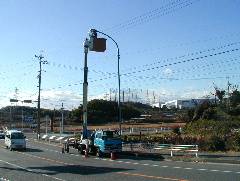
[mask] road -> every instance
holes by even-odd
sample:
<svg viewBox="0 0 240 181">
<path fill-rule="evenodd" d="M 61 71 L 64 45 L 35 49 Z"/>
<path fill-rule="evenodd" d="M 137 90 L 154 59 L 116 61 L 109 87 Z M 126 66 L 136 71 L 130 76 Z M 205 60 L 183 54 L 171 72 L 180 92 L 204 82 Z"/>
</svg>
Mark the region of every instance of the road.
<svg viewBox="0 0 240 181">
<path fill-rule="evenodd" d="M 19 151 L 10 151 L 4 148 L 4 141 L 0 141 L 0 180 L 21 181 L 35 180 L 44 181 L 56 180 L 61 181 L 71 181 L 86 180 L 90 181 L 101 180 L 108 180 L 121 181 L 125 180 L 138 181 L 150 180 L 173 181 L 236 181 L 240 180 L 240 165 L 224 164 L 196 163 L 184 162 L 164 161 L 147 159 L 123 158 L 115 160 L 111 160 L 107 158 L 102 158 L 100 159 L 93 156 L 86 158 L 79 154 L 74 150 L 70 150 L 71 154 L 62 154 L 59 145 L 53 145 L 46 142 L 39 142 L 30 137 L 28 139 L 28 150 L 23 152 Z"/>
</svg>

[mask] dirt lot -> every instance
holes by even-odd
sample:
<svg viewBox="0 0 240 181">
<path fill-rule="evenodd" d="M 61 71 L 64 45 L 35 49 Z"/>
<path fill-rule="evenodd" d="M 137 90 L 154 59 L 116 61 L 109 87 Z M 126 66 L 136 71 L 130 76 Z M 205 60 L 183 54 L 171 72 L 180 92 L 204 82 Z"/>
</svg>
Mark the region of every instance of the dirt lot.
<svg viewBox="0 0 240 181">
<path fill-rule="evenodd" d="M 126 124 L 122 124 L 122 129 L 137 128 L 156 128 L 167 127 L 171 128 L 176 127 L 182 127 L 186 124 L 184 123 L 158 123 L 154 124 L 144 123 L 130 123 Z M 95 129 L 119 129 L 119 124 L 117 123 L 111 123 L 113 124 L 97 125 L 88 125 L 88 129 L 94 130 Z M 82 127 L 80 126 L 72 126 L 68 125 L 70 126 L 65 126 L 64 130 L 65 129 L 67 131 L 78 131 L 82 130 Z"/>
</svg>

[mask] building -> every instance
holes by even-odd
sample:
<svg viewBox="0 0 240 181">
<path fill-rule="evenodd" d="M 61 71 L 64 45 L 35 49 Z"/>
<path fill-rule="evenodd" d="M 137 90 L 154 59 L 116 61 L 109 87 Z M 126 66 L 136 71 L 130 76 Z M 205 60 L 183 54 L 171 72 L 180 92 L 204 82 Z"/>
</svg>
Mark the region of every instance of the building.
<svg viewBox="0 0 240 181">
<path fill-rule="evenodd" d="M 210 101 L 208 102 L 214 103 L 215 101 L 215 99 L 210 99 L 204 98 L 202 99 L 188 99 L 178 100 L 174 100 L 166 102 L 163 104 L 161 104 L 161 108 L 167 107 L 169 109 L 175 108 L 179 109 L 188 108 L 193 108 L 200 104 L 201 104 L 206 101 Z"/>
</svg>

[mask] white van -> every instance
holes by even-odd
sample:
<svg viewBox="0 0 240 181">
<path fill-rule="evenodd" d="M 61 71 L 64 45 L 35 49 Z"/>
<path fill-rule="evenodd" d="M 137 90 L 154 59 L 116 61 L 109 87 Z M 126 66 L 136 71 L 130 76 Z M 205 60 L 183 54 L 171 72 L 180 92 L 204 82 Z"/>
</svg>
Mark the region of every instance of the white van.
<svg viewBox="0 0 240 181">
<path fill-rule="evenodd" d="M 5 140 L 5 144 L 6 148 L 9 148 L 10 150 L 15 149 L 21 149 L 26 150 L 26 142 L 24 134 L 20 131 L 16 130 L 8 130 L 6 131 Z"/>
</svg>

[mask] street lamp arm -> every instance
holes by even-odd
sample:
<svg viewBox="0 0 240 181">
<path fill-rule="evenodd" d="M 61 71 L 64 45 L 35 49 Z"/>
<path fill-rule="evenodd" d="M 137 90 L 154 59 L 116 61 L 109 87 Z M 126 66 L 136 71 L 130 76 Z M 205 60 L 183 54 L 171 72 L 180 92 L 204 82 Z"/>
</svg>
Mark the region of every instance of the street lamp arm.
<svg viewBox="0 0 240 181">
<path fill-rule="evenodd" d="M 104 35 L 110 39 L 114 42 L 117 48 L 117 51 L 118 55 L 117 53 L 118 63 L 117 61 L 118 65 L 118 118 L 120 130 L 120 135 L 122 131 L 121 130 L 122 119 L 121 110 L 121 92 L 120 77 L 120 54 L 119 47 L 116 41 L 110 36 L 105 33 L 102 32 L 95 29 L 93 29 L 89 30 L 95 34 L 98 32 L 99 33 Z"/>
</svg>

